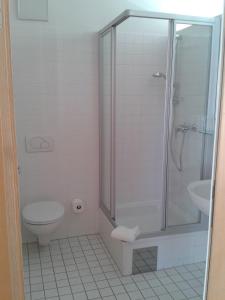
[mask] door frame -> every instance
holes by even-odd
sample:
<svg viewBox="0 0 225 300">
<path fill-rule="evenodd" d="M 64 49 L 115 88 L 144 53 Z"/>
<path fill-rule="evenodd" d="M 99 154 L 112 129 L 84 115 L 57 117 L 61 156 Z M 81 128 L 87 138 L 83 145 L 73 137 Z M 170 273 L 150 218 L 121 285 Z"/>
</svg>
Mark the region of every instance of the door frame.
<svg viewBox="0 0 225 300">
<path fill-rule="evenodd" d="M 10 300 L 24 300 L 23 268 L 20 219 L 19 198 L 17 161 L 16 152 L 16 146 L 13 99 L 12 86 L 12 79 L 9 30 L 9 5 L 8 0 L 0 0 L 0 13 L 2 16 L 2 27 L 0 24 L 0 267 L 0 294 L 1 299 Z"/>
<path fill-rule="evenodd" d="M 208 250 L 207 273 L 205 283 L 205 290 L 204 299 L 209 300 L 220 300 L 225 299 L 225 261 L 224 257 L 225 241 L 225 198 L 225 145 L 225 51 L 224 53 L 225 45 L 225 30 L 224 15 L 223 15 L 221 39 L 220 72 L 220 76 L 218 84 L 219 99 L 217 125 L 218 123 L 218 137 L 215 144 L 214 165 L 214 173 L 212 195 L 213 200 L 210 207 L 211 214 L 208 246 Z"/>
</svg>

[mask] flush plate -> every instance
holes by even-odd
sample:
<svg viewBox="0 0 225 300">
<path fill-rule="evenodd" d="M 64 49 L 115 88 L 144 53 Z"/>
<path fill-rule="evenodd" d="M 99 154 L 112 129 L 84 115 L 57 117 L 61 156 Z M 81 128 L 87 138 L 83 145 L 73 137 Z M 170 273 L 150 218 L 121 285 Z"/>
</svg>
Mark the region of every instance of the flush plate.
<svg viewBox="0 0 225 300">
<path fill-rule="evenodd" d="M 35 136 L 33 137 L 27 137 L 25 138 L 26 152 L 28 153 L 47 152 L 52 152 L 54 149 L 54 141 L 52 137 Z"/>
</svg>

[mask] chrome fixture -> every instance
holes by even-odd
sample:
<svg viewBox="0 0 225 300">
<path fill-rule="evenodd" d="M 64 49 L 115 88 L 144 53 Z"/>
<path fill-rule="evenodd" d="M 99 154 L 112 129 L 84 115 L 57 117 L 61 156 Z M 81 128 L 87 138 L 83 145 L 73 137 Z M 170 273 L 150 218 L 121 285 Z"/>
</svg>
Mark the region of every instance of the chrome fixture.
<svg viewBox="0 0 225 300">
<path fill-rule="evenodd" d="M 176 159 L 173 149 L 172 142 L 172 138 L 171 141 L 171 155 L 176 168 L 177 168 L 178 171 L 183 171 L 183 156 L 185 141 L 187 132 L 198 132 L 198 129 L 196 125 L 194 124 L 189 125 L 189 124 L 184 123 L 182 124 L 181 124 L 175 128 L 175 140 L 176 138 L 178 133 L 181 133 L 182 135 L 181 141 L 178 158 L 178 162 Z"/>
<path fill-rule="evenodd" d="M 152 77 L 157 78 L 162 78 L 166 80 L 166 75 L 164 73 L 160 72 L 156 72 L 152 74 Z"/>
<path fill-rule="evenodd" d="M 195 124 L 189 125 L 185 123 L 183 124 L 182 124 L 176 127 L 176 133 L 178 132 L 182 132 L 184 133 L 189 131 L 196 132 L 197 132 L 198 129 L 196 125 Z"/>
<path fill-rule="evenodd" d="M 182 36 L 180 34 L 176 34 L 176 39 L 177 41 L 181 41 L 182 40 Z"/>
</svg>

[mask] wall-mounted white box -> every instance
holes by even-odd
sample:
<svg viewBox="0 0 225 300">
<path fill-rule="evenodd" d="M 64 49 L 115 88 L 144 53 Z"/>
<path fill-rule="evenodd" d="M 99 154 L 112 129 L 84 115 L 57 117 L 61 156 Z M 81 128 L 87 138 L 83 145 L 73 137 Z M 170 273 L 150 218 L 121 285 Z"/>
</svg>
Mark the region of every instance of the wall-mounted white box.
<svg viewBox="0 0 225 300">
<path fill-rule="evenodd" d="M 45 21 L 48 21 L 48 0 L 18 0 L 18 17 L 19 19 L 28 20 Z"/>
</svg>

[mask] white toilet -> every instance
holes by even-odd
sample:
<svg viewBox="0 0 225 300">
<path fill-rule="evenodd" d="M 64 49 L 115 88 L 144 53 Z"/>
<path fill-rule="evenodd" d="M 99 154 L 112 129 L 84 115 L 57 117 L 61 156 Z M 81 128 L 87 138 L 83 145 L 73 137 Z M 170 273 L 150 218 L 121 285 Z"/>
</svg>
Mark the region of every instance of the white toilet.
<svg viewBox="0 0 225 300">
<path fill-rule="evenodd" d="M 56 229 L 60 224 L 64 215 L 64 207 L 60 203 L 53 201 L 43 201 L 41 202 L 37 202 L 30 204 L 26 205 L 23 209 L 22 213 L 23 219 L 24 224 L 27 229 L 38 237 L 39 244 L 44 246 L 48 245 L 50 241 L 51 235 Z"/>
</svg>

